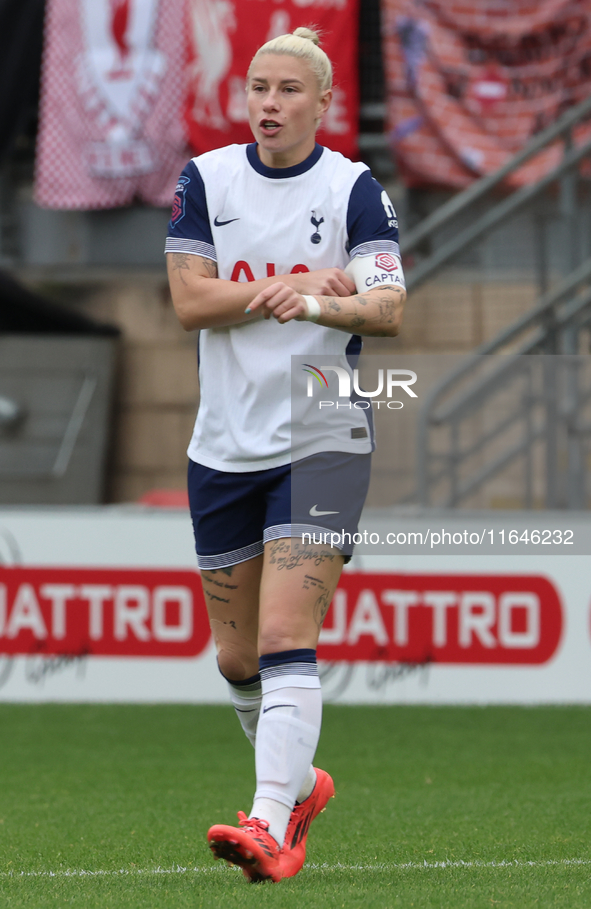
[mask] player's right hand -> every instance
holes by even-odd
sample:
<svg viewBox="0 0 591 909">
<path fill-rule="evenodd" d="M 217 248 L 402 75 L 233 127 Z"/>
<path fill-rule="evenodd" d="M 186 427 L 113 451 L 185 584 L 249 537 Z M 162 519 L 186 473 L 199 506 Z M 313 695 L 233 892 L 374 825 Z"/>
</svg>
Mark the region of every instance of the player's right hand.
<svg viewBox="0 0 591 909">
<path fill-rule="evenodd" d="M 356 291 L 356 286 L 349 276 L 342 270 L 338 268 L 329 268 L 308 272 L 302 272 L 283 277 L 282 280 L 289 285 L 300 294 L 336 296 L 344 297 L 354 295 Z"/>
</svg>

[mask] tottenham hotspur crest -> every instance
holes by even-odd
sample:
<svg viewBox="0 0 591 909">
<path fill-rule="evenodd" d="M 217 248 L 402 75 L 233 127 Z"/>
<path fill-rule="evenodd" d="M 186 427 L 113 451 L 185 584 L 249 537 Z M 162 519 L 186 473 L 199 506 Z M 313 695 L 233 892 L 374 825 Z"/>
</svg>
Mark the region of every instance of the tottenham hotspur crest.
<svg viewBox="0 0 591 909">
<path fill-rule="evenodd" d="M 312 243 L 316 245 L 320 243 L 322 238 L 318 230 L 319 226 L 324 223 L 324 217 L 316 218 L 316 211 L 312 211 L 311 222 L 315 228 L 315 232 L 311 235 L 310 239 Z"/>
</svg>

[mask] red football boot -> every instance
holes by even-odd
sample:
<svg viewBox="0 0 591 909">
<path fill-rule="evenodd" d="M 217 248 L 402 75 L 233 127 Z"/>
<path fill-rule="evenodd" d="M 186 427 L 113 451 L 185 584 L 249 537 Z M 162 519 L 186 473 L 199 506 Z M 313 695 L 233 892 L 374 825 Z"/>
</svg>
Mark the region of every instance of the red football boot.
<svg viewBox="0 0 591 909">
<path fill-rule="evenodd" d="M 304 863 L 306 854 L 306 840 L 310 825 L 320 812 L 324 811 L 329 799 L 335 797 L 335 789 L 333 781 L 329 774 L 315 767 L 316 777 L 316 783 L 310 796 L 301 803 L 296 805 L 292 812 L 280 856 L 280 864 L 283 877 L 290 877 L 296 875 L 301 869 Z"/>
<path fill-rule="evenodd" d="M 207 835 L 210 847 L 216 859 L 223 859 L 230 863 L 241 867 L 245 876 L 252 882 L 268 880 L 279 882 L 283 877 L 280 865 L 280 850 L 276 841 L 268 832 L 269 822 L 255 818 L 249 819 L 244 812 L 238 811 L 239 827 L 219 824 L 211 827 Z"/>
</svg>

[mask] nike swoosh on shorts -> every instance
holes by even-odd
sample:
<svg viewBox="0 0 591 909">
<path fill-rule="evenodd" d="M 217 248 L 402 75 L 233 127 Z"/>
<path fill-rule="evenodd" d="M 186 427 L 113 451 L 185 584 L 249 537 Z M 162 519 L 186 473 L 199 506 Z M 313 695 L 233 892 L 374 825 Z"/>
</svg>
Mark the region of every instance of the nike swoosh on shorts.
<svg viewBox="0 0 591 909">
<path fill-rule="evenodd" d="M 314 505 L 309 511 L 310 516 L 321 516 L 334 514 L 338 514 L 338 511 L 321 511 L 317 510 L 317 505 Z"/>
<path fill-rule="evenodd" d="M 220 226 L 224 226 L 237 220 L 240 220 L 240 218 L 228 219 L 230 220 L 223 221 L 219 221 L 217 215 L 214 219 L 214 226 L 218 227 Z"/>
</svg>

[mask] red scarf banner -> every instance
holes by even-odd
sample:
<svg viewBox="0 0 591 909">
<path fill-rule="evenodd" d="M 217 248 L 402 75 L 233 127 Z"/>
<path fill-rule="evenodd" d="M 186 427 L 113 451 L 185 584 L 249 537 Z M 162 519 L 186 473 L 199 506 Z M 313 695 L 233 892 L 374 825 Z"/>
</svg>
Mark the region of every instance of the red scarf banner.
<svg viewBox="0 0 591 909">
<path fill-rule="evenodd" d="M 190 54 L 186 116 L 191 144 L 197 154 L 232 143 L 252 142 L 246 107 L 245 80 L 250 61 L 258 48 L 272 38 L 305 25 L 319 30 L 322 36 L 321 45 L 333 63 L 334 73 L 333 102 L 318 134 L 319 142 L 350 157 L 356 157 L 358 124 L 358 77 L 357 72 L 358 0 L 279 0 L 230 0 L 188 0 L 188 27 Z"/>
<path fill-rule="evenodd" d="M 513 0 L 509 5 L 493 0 L 381 0 L 388 99 L 389 135 L 403 176 L 408 185 L 435 185 L 462 188 L 481 176 L 495 171 L 540 131 L 555 121 L 569 106 L 587 97 L 591 88 L 591 3 L 587 0 Z M 559 141 L 515 172 L 507 182 L 515 187 L 533 181 L 558 164 L 564 149 Z M 591 134 L 588 124 L 576 128 L 575 142 Z"/>
<path fill-rule="evenodd" d="M 173 198 L 177 177 L 187 158 L 183 121 L 185 49 L 184 35 L 185 3 L 173 0 L 49 0 L 47 5 L 35 196 L 39 205 L 56 209 L 99 209 L 127 205 L 136 197 L 155 206 L 168 206 Z"/>
</svg>

